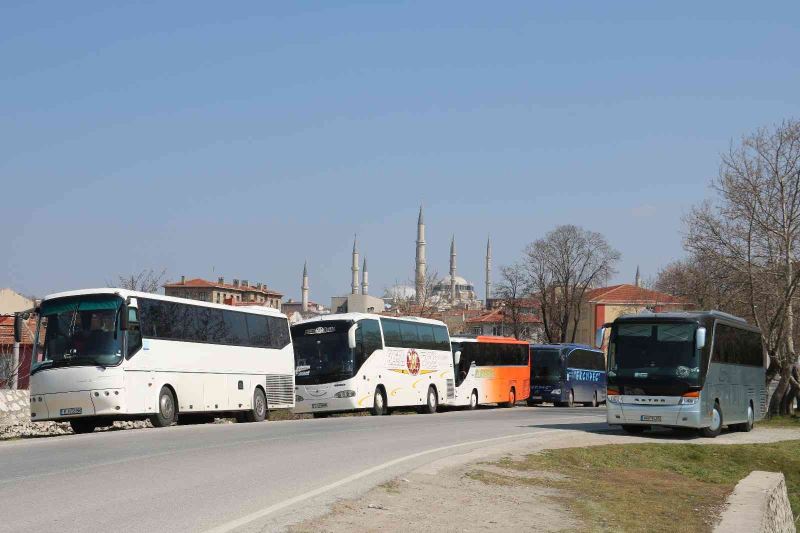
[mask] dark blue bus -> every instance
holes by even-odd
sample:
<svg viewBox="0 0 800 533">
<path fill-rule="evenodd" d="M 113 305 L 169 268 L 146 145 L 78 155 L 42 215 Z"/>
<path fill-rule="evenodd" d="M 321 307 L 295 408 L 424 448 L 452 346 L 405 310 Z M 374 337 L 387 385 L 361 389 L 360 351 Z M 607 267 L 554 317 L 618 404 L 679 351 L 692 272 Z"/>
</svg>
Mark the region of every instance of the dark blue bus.
<svg viewBox="0 0 800 533">
<path fill-rule="evenodd" d="M 549 402 L 557 406 L 573 406 L 577 404 L 595 406 L 606 401 L 606 376 L 605 357 L 602 351 L 580 344 L 540 344 L 531 346 L 531 389 L 528 405 L 534 405 Z"/>
</svg>

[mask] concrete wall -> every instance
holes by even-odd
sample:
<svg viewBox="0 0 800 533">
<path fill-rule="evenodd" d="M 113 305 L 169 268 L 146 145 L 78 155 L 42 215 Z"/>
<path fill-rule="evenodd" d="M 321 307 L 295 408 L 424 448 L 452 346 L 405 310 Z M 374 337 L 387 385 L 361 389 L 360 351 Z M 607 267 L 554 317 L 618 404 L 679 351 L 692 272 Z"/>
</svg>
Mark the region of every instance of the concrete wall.
<svg viewBox="0 0 800 533">
<path fill-rule="evenodd" d="M 29 392 L 26 390 L 0 390 L 0 426 L 9 426 L 17 424 L 25 424 L 30 422 L 29 397 Z"/>
<path fill-rule="evenodd" d="M 720 522 L 714 530 L 715 533 L 732 533 L 736 532 L 759 533 L 796 533 L 792 512 L 788 498 L 784 477 L 782 473 L 755 471 L 738 483 L 728 500 Z"/>
</svg>

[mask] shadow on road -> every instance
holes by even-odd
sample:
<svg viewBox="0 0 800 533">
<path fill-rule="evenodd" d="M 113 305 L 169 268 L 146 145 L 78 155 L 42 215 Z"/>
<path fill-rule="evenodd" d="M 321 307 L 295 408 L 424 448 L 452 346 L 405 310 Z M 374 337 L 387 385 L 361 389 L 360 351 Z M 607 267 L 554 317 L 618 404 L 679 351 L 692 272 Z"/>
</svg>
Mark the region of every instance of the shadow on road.
<svg viewBox="0 0 800 533">
<path fill-rule="evenodd" d="M 545 423 L 516 426 L 522 428 L 530 428 L 553 429 L 567 430 L 600 435 L 615 435 L 637 437 L 650 441 L 674 440 L 689 441 L 702 438 L 696 430 L 680 428 L 671 429 L 669 428 L 656 428 L 637 435 L 628 434 L 618 426 L 610 426 L 601 422 L 599 423 Z M 723 431 L 723 434 L 728 433 L 728 431 Z"/>
</svg>

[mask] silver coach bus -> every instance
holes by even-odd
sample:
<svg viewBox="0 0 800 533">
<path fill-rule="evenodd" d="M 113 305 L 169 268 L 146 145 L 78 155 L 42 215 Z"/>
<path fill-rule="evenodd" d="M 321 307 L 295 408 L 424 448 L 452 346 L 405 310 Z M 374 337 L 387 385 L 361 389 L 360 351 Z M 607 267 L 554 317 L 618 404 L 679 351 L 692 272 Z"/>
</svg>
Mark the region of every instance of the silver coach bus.
<svg viewBox="0 0 800 533">
<path fill-rule="evenodd" d="M 653 426 L 697 428 L 705 437 L 717 437 L 724 425 L 739 431 L 751 431 L 755 420 L 763 418 L 766 412 L 765 357 L 758 329 L 737 317 L 716 311 L 678 313 L 649 313 L 622 316 L 598 330 L 598 341 L 602 340 L 606 330 L 610 329 L 607 364 L 607 420 L 610 425 L 620 425 L 627 433 L 640 433 Z"/>
</svg>

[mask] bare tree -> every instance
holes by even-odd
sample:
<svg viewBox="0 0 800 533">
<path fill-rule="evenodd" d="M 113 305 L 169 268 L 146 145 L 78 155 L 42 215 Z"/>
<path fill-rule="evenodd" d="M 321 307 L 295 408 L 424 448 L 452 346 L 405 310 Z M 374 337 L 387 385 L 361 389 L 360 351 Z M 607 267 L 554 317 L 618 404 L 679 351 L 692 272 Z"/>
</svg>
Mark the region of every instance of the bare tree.
<svg viewBox="0 0 800 533">
<path fill-rule="evenodd" d="M 539 300 L 545 335 L 549 342 L 574 342 L 581 315 L 581 307 L 588 288 L 606 283 L 615 272 L 615 266 L 622 255 L 610 246 L 603 235 L 572 225 L 562 225 L 549 232 L 545 237 L 530 244 L 526 249 L 526 263 L 530 284 L 530 290 Z"/>
<path fill-rule="evenodd" d="M 133 273 L 129 275 L 119 275 L 116 283 L 106 282 L 107 285 L 129 290 L 151 293 L 158 293 L 162 285 L 166 275 L 166 269 L 162 269 L 159 273 L 152 269 L 146 269 L 137 273 Z"/>
<path fill-rule="evenodd" d="M 23 357 L 20 357 L 15 361 L 12 350 L 6 346 L 2 346 L 0 349 L 0 389 L 7 388 L 13 388 L 14 384 L 19 378 L 23 366 L 22 361 Z"/>
<path fill-rule="evenodd" d="M 652 286 L 655 290 L 672 295 L 694 304 L 700 309 L 716 309 L 740 316 L 749 316 L 750 312 L 747 302 L 747 291 L 744 290 L 745 280 L 735 271 L 723 268 L 709 255 L 693 254 L 685 259 L 670 263 L 659 272 Z"/>
<path fill-rule="evenodd" d="M 800 366 L 795 346 L 795 301 L 800 275 L 797 265 L 800 258 L 800 121 L 786 121 L 770 130 L 761 129 L 730 148 L 729 152 L 723 155 L 718 177 L 711 182 L 717 198 L 695 208 L 686 219 L 687 233 L 684 246 L 693 254 L 706 254 L 727 270 L 734 272 L 743 285 L 749 318 L 760 328 L 765 347 L 770 359 L 768 381 L 778 374 L 779 380 L 775 393 L 770 401 L 770 412 L 787 413 L 793 400 L 800 396 Z"/>
<path fill-rule="evenodd" d="M 430 318 L 434 316 L 440 309 L 442 303 L 442 295 L 436 293 L 434 289 L 441 284 L 442 280 L 436 271 L 431 273 L 426 273 L 423 284 L 421 296 L 417 298 L 416 290 L 414 294 L 395 294 L 395 309 L 400 315 Z"/>
<path fill-rule="evenodd" d="M 508 325 L 513 335 L 517 339 L 521 339 L 524 332 L 523 298 L 527 292 L 528 286 L 528 277 L 524 265 L 518 263 L 507 266 L 502 266 L 500 270 L 500 280 L 495 287 L 495 296 L 502 301 L 503 309 L 504 325 Z"/>
</svg>

